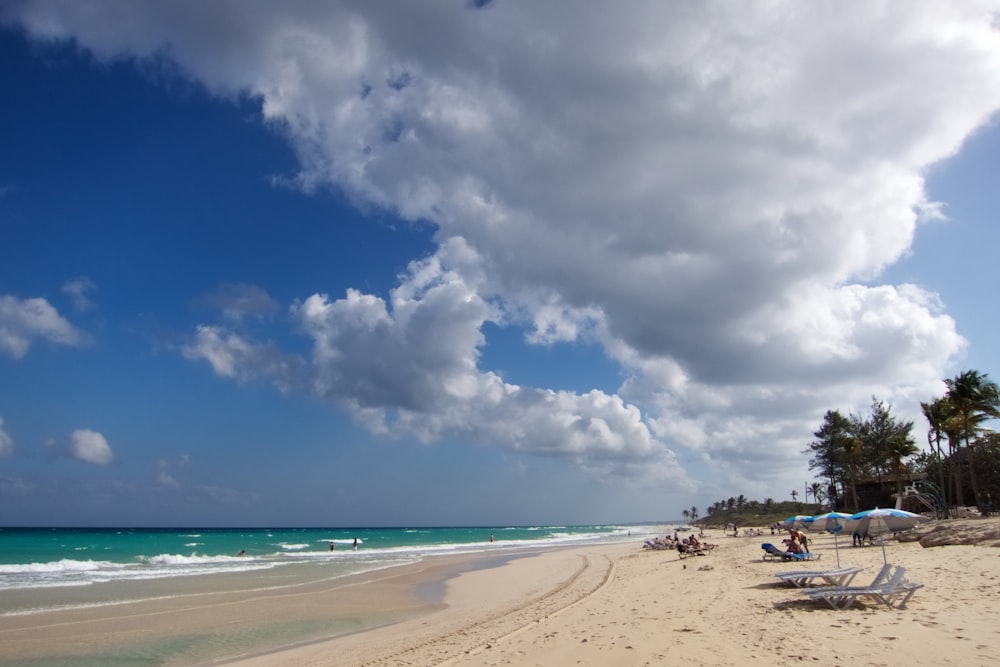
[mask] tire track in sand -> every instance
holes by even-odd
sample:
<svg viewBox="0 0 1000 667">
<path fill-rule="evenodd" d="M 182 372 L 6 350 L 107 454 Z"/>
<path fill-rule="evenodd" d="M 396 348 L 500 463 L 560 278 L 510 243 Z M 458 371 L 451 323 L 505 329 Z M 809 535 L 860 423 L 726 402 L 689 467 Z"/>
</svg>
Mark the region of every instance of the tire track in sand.
<svg viewBox="0 0 1000 667">
<path fill-rule="evenodd" d="M 465 619 L 450 627 L 435 626 L 438 630 L 404 647 L 387 647 L 381 652 L 368 654 L 358 667 L 382 667 L 410 665 L 447 667 L 477 654 L 584 601 L 606 586 L 614 576 L 615 566 L 613 560 L 602 554 L 580 555 L 580 566 L 568 577 L 549 590 L 498 611 L 491 611 Z"/>
</svg>

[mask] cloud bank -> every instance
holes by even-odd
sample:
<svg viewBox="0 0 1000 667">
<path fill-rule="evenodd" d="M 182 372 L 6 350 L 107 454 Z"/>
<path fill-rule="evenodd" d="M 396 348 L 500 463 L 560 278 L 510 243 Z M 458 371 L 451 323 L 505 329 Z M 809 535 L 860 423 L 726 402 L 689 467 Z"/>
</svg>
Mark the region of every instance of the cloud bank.
<svg viewBox="0 0 1000 667">
<path fill-rule="evenodd" d="M 184 354 L 237 381 L 266 377 L 284 390 L 310 390 L 350 410 L 372 430 L 432 439 L 454 437 L 572 461 L 600 476 L 680 476 L 678 453 L 692 465 L 710 464 L 719 483 L 748 477 L 762 482 L 803 465 L 800 453 L 825 409 L 867 405 L 873 393 L 900 404 L 933 396 L 964 343 L 943 304 L 923 286 L 879 284 L 880 272 L 907 253 L 919 224 L 936 216 L 941 205 L 926 198 L 926 168 L 950 156 L 1000 107 L 1000 49 L 996 2 L 797 3 L 629 3 L 628 12 L 599 3 L 491 3 L 481 7 L 458 1 L 428 3 L 76 2 L 14 3 L 0 14 L 40 38 L 73 39 L 100 58 L 164 59 L 221 97 L 250 96 L 296 150 L 301 168 L 293 181 L 305 190 L 332 187 L 358 204 L 435 225 L 436 255 L 414 260 L 388 301 L 353 288 L 337 299 L 320 286 L 289 309 L 313 346 L 308 360 L 254 338 L 251 321 L 233 315 L 200 327 Z M 573 391 L 517 386 L 479 363 L 486 323 L 523 329 L 526 344 L 592 343 L 622 368 L 622 386 Z M 0 328 L 0 347 L 16 357 L 27 349 L 27 334 Z M 270 304 L 265 292 L 243 286 L 253 303 Z M 26 307 L 7 296 L 0 313 Z"/>
</svg>

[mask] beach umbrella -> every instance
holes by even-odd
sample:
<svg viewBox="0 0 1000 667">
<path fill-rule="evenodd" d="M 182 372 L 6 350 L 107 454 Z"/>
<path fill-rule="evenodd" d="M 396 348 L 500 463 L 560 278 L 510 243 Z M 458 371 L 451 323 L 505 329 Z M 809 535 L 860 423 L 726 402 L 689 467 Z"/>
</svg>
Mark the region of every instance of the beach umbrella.
<svg viewBox="0 0 1000 667">
<path fill-rule="evenodd" d="M 852 515 L 845 513 L 833 511 L 810 517 L 805 522 L 806 528 L 811 531 L 827 531 L 836 533 L 842 528 L 844 520 L 849 519 Z"/>
<path fill-rule="evenodd" d="M 859 512 L 844 520 L 842 532 L 858 533 L 871 536 L 879 536 L 889 533 L 899 532 L 911 529 L 918 523 L 929 519 L 920 515 L 902 510 L 875 507 L 876 508 Z M 887 562 L 884 539 L 880 539 L 884 562 Z"/>
<path fill-rule="evenodd" d="M 808 515 L 796 515 L 787 518 L 782 523 L 782 527 L 786 529 L 799 529 L 806 526 L 806 521 L 812 517 Z"/>
<path fill-rule="evenodd" d="M 839 554 L 839 535 L 843 528 L 844 521 L 852 515 L 834 511 L 823 514 L 813 516 L 808 518 L 805 522 L 806 529 L 812 532 L 826 531 L 834 534 L 835 540 L 835 549 L 837 566 L 840 567 Z"/>
</svg>

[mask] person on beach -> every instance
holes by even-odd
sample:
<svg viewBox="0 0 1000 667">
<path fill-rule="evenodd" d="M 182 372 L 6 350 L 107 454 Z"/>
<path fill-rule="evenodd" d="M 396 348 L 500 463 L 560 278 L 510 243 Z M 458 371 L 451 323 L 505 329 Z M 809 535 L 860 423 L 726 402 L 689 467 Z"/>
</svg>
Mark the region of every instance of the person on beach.
<svg viewBox="0 0 1000 667">
<path fill-rule="evenodd" d="M 355 536 L 353 543 L 353 550 L 355 550 L 355 552 L 358 548 L 358 540 Z"/>
<path fill-rule="evenodd" d="M 242 557 L 246 555 L 245 552 L 245 550 L 241 550 L 238 554 L 238 556 Z"/>
<path fill-rule="evenodd" d="M 493 543 L 494 541 L 494 534 L 491 533 L 490 538 L 490 542 Z"/>
<path fill-rule="evenodd" d="M 329 544 L 329 549 L 330 551 L 334 551 L 335 549 L 334 541 L 333 543 L 332 540 Z"/>
</svg>

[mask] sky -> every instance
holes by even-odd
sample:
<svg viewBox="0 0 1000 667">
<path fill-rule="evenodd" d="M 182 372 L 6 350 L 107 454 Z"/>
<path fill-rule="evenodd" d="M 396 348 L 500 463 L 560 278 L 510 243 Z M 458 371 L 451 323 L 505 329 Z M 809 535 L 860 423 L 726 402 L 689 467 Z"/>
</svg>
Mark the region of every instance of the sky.
<svg viewBox="0 0 1000 667">
<path fill-rule="evenodd" d="M 944 394 L 943 380 L 970 368 L 1000 378 L 995 307 L 1000 138 L 1000 2 L 630 2 L 626 8 L 602 2 L 197 2 L 14 0 L 0 8 L 0 525 L 117 526 L 361 526 L 586 524 L 669 520 L 729 497 L 787 500 L 815 478 L 804 452 L 827 409 L 866 415 L 875 396 L 927 438 L 919 403 Z"/>
</svg>

